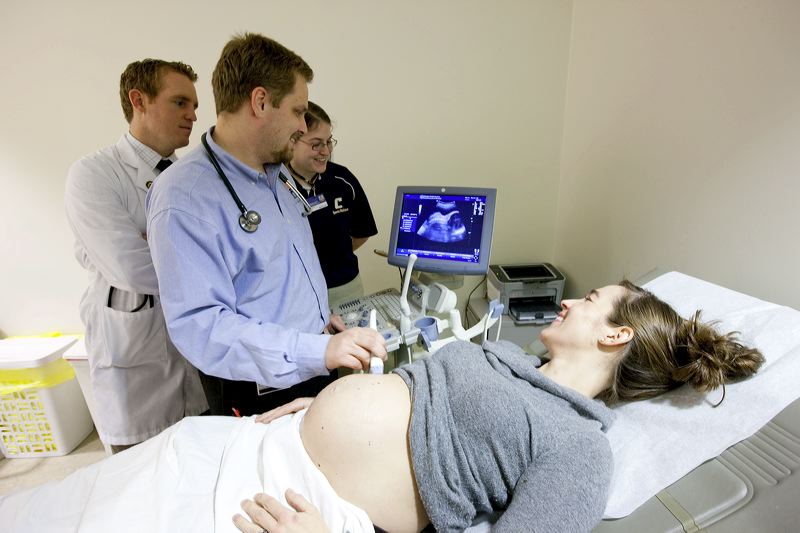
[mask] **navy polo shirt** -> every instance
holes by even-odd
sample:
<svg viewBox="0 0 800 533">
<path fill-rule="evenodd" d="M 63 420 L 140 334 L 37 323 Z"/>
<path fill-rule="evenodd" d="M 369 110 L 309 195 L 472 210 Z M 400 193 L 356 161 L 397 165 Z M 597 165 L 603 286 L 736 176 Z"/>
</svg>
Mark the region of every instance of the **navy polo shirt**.
<svg viewBox="0 0 800 533">
<path fill-rule="evenodd" d="M 317 178 L 309 193 L 298 182 L 298 189 L 306 196 L 323 194 L 328 206 L 310 214 L 308 218 L 322 269 L 328 288 L 338 287 L 352 281 L 359 273 L 357 256 L 353 252 L 351 238 L 366 238 L 377 234 L 377 229 L 368 200 L 358 180 L 346 167 L 332 162 L 328 162 L 326 171 Z"/>
</svg>

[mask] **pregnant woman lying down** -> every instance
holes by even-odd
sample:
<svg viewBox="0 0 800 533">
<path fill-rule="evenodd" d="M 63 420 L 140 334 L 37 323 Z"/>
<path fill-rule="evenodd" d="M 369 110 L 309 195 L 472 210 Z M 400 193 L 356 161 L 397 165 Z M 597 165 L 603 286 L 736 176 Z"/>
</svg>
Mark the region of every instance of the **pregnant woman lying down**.
<svg viewBox="0 0 800 533">
<path fill-rule="evenodd" d="M 651 293 L 626 282 L 593 290 L 582 300 L 564 300 L 557 320 L 540 334 L 551 358 L 545 364 L 508 343 L 452 343 L 431 357 L 403 367 L 386 376 L 353 375 L 329 385 L 315 400 L 302 399 L 259 417 L 262 422 L 308 407 L 299 426 L 301 441 L 313 466 L 321 472 L 333 490 L 365 522 L 387 531 L 419 531 L 431 523 L 437 531 L 464 531 L 480 513 L 499 513 L 493 531 L 589 531 L 601 520 L 612 472 L 612 456 L 604 433 L 614 418 L 606 403 L 650 398 L 686 383 L 704 391 L 753 374 L 764 360 L 761 354 L 699 322 L 699 312 L 687 321 Z M 240 530 L 251 533 L 274 528 L 277 514 L 288 521 L 301 516 L 324 532 L 325 513 L 314 515 L 315 507 L 292 494 L 293 506 L 301 510 L 300 515 L 260 496 L 261 506 L 248 501 L 244 506 L 254 524 L 239 516 L 234 519 Z"/>
<path fill-rule="evenodd" d="M 540 334 L 551 358 L 546 363 L 507 343 L 451 343 L 433 355 L 384 375 L 354 375 L 332 382 L 316 399 L 297 401 L 261 417 L 258 424 L 253 418 L 189 417 L 150 440 L 75 473 L 59 482 L 0 498 L 0 523 L 4 532 L 237 531 L 254 533 L 284 528 L 306 531 L 420 531 L 430 525 L 438 531 L 462 531 L 478 516 L 491 513 L 498 517 L 492 528 L 498 531 L 589 531 L 602 517 L 612 473 L 612 456 L 605 432 L 614 419 L 606 403 L 650 398 L 686 383 L 705 391 L 753 374 L 764 360 L 761 354 L 699 322 L 699 312 L 687 321 L 654 295 L 625 282 L 591 291 L 583 300 L 564 300 L 557 320 Z M 257 501 L 242 504 L 250 519 L 237 516 L 242 500 L 258 493 Z"/>
</svg>

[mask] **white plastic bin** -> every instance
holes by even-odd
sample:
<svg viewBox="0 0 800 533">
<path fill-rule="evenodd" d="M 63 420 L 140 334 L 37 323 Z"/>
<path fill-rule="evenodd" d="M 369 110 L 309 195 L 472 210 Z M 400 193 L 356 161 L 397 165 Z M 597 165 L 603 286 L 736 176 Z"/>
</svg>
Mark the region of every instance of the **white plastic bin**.
<svg viewBox="0 0 800 533">
<path fill-rule="evenodd" d="M 91 433 L 93 426 L 91 417 L 73 369 L 61 356 L 77 339 L 73 336 L 37 338 L 20 338 L 0 340 L 0 447 L 4 455 L 9 458 L 60 456 L 68 454 Z"/>
</svg>

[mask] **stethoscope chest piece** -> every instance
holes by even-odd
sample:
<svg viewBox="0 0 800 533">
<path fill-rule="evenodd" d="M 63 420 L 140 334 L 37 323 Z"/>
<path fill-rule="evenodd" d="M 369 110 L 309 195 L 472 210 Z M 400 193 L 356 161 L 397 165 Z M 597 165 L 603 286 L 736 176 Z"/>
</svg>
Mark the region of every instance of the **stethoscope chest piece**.
<svg viewBox="0 0 800 533">
<path fill-rule="evenodd" d="M 261 221 L 261 217 L 257 211 L 251 210 L 247 210 L 244 214 L 239 216 L 239 224 L 241 228 L 245 231 L 249 233 L 253 233 L 257 230 L 259 225 Z"/>
<path fill-rule="evenodd" d="M 220 166 L 206 139 L 206 132 L 201 137 L 201 141 L 212 164 L 240 211 L 241 213 L 238 220 L 240 226 L 246 233 L 254 233 L 258 228 L 261 221 L 261 217 L 259 213 L 253 210 L 248 210 L 236 193 L 232 185 Z"/>
</svg>

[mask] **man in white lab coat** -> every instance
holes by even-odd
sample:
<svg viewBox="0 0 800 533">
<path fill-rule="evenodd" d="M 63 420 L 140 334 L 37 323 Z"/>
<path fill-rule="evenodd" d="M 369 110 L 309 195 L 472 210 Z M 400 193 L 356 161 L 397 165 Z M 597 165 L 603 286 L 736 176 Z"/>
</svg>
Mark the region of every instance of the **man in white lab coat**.
<svg viewBox="0 0 800 533">
<path fill-rule="evenodd" d="M 185 63 L 146 59 L 129 64 L 120 78 L 120 99 L 129 130 L 116 144 L 80 159 L 69 170 L 65 193 L 66 214 L 75 237 L 75 256 L 89 274 L 89 286 L 83 296 L 80 307 L 81 318 L 86 328 L 86 341 L 95 405 L 95 421 L 100 438 L 115 453 L 157 434 L 183 417 L 204 412 L 207 406 L 197 372 L 177 351 L 168 337 L 159 297 L 159 289 L 146 237 L 145 196 L 156 177 L 176 159 L 175 150 L 188 144 L 198 105 L 194 84 L 198 75 Z"/>
</svg>

